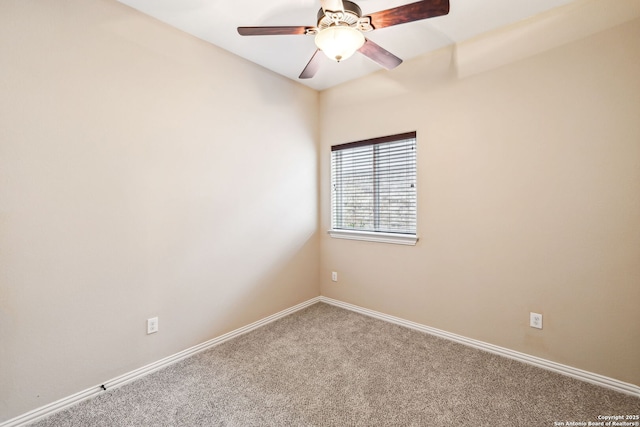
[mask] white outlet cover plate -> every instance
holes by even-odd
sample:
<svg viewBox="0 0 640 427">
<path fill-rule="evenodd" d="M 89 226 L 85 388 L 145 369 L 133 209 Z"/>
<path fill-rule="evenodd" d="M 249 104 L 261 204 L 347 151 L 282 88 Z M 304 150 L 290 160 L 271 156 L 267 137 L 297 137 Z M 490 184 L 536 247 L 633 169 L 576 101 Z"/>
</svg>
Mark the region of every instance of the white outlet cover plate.
<svg viewBox="0 0 640 427">
<path fill-rule="evenodd" d="M 150 334 L 158 332 L 158 317 L 154 317 L 154 318 L 147 319 L 147 334 Z"/>
<path fill-rule="evenodd" d="M 531 312 L 530 315 L 530 326 L 534 328 L 542 329 L 542 314 Z"/>
</svg>

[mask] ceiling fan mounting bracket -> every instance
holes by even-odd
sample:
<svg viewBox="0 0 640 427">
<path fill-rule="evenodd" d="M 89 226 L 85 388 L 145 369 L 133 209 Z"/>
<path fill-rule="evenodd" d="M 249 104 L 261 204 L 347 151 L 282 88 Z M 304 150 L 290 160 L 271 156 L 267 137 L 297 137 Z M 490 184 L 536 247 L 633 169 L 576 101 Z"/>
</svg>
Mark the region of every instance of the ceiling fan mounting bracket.
<svg viewBox="0 0 640 427">
<path fill-rule="evenodd" d="M 356 26 L 356 28 L 363 32 L 366 32 L 373 31 L 373 27 L 371 23 L 371 19 L 369 16 L 365 16 L 358 19 Z"/>
</svg>

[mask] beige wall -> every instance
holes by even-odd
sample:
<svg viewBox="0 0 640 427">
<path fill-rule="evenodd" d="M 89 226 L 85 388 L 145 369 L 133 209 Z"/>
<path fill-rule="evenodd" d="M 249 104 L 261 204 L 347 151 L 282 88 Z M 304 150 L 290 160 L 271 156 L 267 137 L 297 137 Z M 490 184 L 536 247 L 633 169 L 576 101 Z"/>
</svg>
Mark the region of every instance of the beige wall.
<svg viewBox="0 0 640 427">
<path fill-rule="evenodd" d="M 77 0 L 41 1 L 3 0 L 0 4 L 0 422 L 215 337 L 318 295 L 317 183 L 318 93 L 108 0 Z M 146 318 L 159 315 L 160 333 L 146 336 Z"/>
<path fill-rule="evenodd" d="M 519 24 L 499 37 L 493 36 L 410 61 L 392 72 L 380 73 L 321 93 L 321 289 L 322 295 L 638 385 L 640 381 L 640 109 L 640 22 L 639 18 L 600 33 L 550 49 L 534 47 L 528 56 L 524 44 L 511 56 L 519 61 L 505 61 L 505 50 L 512 49 L 510 31 L 519 36 L 528 33 L 533 42 L 548 34 L 566 34 L 568 29 L 551 25 L 548 33 L 540 22 Z M 415 130 L 418 135 L 418 244 L 414 247 L 333 239 L 325 233 L 330 227 L 330 145 Z M 529 311 L 543 313 L 544 330 L 528 327 Z M 339 272 L 339 283 L 330 282 L 330 271 Z M 493 55 L 498 58 L 498 67 L 488 65 Z"/>
</svg>

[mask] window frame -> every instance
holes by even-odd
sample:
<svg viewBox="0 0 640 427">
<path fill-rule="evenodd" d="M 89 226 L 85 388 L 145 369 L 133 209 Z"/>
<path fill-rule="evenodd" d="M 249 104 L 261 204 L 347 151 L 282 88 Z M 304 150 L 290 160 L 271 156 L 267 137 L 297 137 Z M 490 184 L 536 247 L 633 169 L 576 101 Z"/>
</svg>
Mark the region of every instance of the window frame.
<svg viewBox="0 0 640 427">
<path fill-rule="evenodd" d="M 417 131 L 404 133 L 331 146 L 332 155 L 331 158 L 331 188 L 330 205 L 331 227 L 328 233 L 333 238 L 388 243 L 406 245 L 416 245 L 418 238 L 417 232 L 418 228 L 417 219 L 418 208 L 417 201 Z M 334 193 L 334 177 L 335 171 L 334 156 L 333 152 L 338 151 L 355 148 L 369 146 L 373 146 L 373 152 L 377 151 L 376 147 L 386 143 L 412 139 L 416 142 L 414 146 L 415 152 L 415 161 L 414 165 L 416 182 L 414 182 L 415 187 L 415 233 L 401 232 L 359 230 L 336 228 L 334 222 L 335 218 Z M 374 206 L 373 220 L 375 229 L 379 227 L 379 192 L 374 190 L 373 202 Z M 378 161 L 376 154 L 372 154 L 372 167 L 374 168 Z M 373 172 L 374 181 L 376 181 L 376 172 Z"/>
</svg>

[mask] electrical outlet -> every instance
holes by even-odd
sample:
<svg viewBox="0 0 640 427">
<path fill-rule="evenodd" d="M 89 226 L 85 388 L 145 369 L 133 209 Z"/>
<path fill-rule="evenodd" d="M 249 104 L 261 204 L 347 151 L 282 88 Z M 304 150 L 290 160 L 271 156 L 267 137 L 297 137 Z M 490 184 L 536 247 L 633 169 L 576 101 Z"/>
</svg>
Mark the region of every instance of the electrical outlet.
<svg viewBox="0 0 640 427">
<path fill-rule="evenodd" d="M 542 314 L 531 312 L 530 313 L 530 327 L 541 329 L 543 324 L 542 321 Z"/>
<path fill-rule="evenodd" d="M 337 282 L 338 280 L 338 273 L 336 272 L 332 272 L 331 278 L 333 282 Z"/>
<path fill-rule="evenodd" d="M 158 332 L 158 317 L 153 317 L 155 318 L 151 318 L 147 319 L 147 334 L 152 334 Z"/>
</svg>

